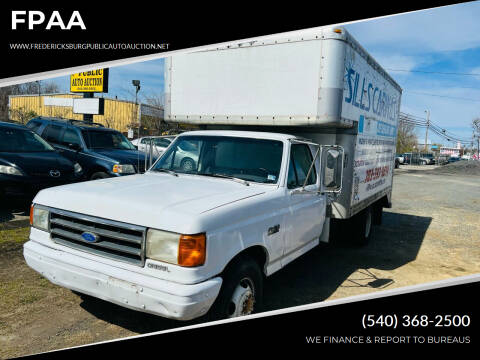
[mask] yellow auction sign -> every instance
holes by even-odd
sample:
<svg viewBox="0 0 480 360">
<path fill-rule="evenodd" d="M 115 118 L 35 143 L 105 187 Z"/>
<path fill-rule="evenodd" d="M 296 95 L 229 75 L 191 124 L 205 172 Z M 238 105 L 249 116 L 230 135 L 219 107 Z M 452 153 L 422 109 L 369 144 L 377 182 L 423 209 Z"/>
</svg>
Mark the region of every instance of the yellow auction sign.
<svg viewBox="0 0 480 360">
<path fill-rule="evenodd" d="M 84 72 L 73 74 L 70 77 L 70 92 L 108 92 L 108 68 L 106 69 L 102 69 Z"/>
</svg>

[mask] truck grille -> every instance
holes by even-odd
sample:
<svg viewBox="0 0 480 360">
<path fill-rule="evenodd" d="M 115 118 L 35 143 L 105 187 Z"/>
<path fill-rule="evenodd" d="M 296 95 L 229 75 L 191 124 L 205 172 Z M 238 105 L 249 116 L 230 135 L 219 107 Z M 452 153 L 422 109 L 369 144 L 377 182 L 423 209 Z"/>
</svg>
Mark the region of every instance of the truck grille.
<svg viewBox="0 0 480 360">
<path fill-rule="evenodd" d="M 138 226 L 85 215 L 56 209 L 50 209 L 50 231 L 52 240 L 56 243 L 97 255 L 121 261 L 140 266 L 144 266 L 145 259 L 144 254 L 144 249 L 146 229 L 145 227 Z M 85 233 L 88 233 L 90 237 L 95 237 L 95 242 L 89 242 L 81 236 Z"/>
</svg>

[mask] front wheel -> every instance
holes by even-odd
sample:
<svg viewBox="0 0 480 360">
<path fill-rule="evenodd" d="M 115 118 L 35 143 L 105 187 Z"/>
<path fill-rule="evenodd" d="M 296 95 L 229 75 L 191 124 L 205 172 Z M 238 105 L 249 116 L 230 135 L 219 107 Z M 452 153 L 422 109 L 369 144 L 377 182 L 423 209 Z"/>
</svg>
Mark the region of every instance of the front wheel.
<svg viewBox="0 0 480 360">
<path fill-rule="evenodd" d="M 184 158 L 181 163 L 181 167 L 183 171 L 188 172 L 193 171 L 195 168 L 195 164 L 194 160 L 193 160 L 189 158 Z"/>
<path fill-rule="evenodd" d="M 209 316 L 211 320 L 230 318 L 252 314 L 259 311 L 263 300 L 263 275 L 258 264 L 251 257 L 241 257 L 234 261 L 225 272 L 223 276 L 223 285 L 217 298 L 210 311 Z"/>
<path fill-rule="evenodd" d="M 367 245 L 369 242 L 371 237 L 373 221 L 374 221 L 372 208 L 373 207 L 369 206 L 355 216 L 353 220 L 352 228 L 354 236 L 352 240 L 356 245 L 363 246 Z"/>
</svg>

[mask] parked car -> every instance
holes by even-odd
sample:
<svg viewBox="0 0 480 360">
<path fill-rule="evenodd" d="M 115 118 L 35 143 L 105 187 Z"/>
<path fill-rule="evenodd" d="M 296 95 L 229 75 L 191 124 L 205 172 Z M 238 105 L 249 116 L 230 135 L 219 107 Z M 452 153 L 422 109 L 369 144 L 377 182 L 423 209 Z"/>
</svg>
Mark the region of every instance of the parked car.
<svg viewBox="0 0 480 360">
<path fill-rule="evenodd" d="M 200 146 L 198 141 L 184 141 L 179 143 L 175 152 L 175 158 L 173 162 L 173 167 L 176 169 L 180 169 L 185 172 L 188 172 L 196 169 L 198 162 L 199 155 L 200 151 Z"/>
<path fill-rule="evenodd" d="M 146 136 L 148 137 L 143 137 L 133 140 L 132 143 L 136 146 L 139 151 L 145 152 L 149 152 L 150 145 L 153 141 L 153 156 L 160 156 L 171 143 L 175 138 L 177 136 Z"/>
<path fill-rule="evenodd" d="M 448 159 L 447 163 L 449 163 L 447 164 L 457 162 L 463 160 L 459 157 L 457 157 L 452 156 Z"/>
<path fill-rule="evenodd" d="M 23 126 L 4 122 L 0 122 L 0 195 L 8 194 L 33 196 L 41 189 L 54 186 L 61 185 L 78 181 L 82 175 L 82 168 L 79 164 L 64 157 L 49 144 L 34 132 Z"/>
<path fill-rule="evenodd" d="M 404 164 L 405 159 L 403 155 L 404 154 L 396 154 L 396 158 L 398 158 L 399 165 L 400 164 Z"/>
<path fill-rule="evenodd" d="M 421 165 L 434 165 L 435 163 L 435 159 L 433 154 L 431 153 L 421 153 L 419 157 L 418 162 Z"/>
<path fill-rule="evenodd" d="M 395 162 L 394 164 L 395 168 L 399 168 L 400 164 L 400 159 L 399 157 L 395 157 Z"/>
<path fill-rule="evenodd" d="M 403 154 L 402 155 L 402 156 L 404 160 L 403 159 L 403 164 L 406 165 L 411 163 L 411 159 L 412 157 L 411 153 L 405 153 Z"/>
<path fill-rule="evenodd" d="M 121 133 L 113 129 L 106 128 L 99 124 L 81 121 L 52 118 L 38 117 L 28 121 L 27 126 L 53 145 L 60 153 L 71 160 L 80 164 L 84 170 L 84 178 L 93 180 L 103 178 L 141 173 L 145 172 L 145 155 L 136 149 L 128 139 Z"/>
<path fill-rule="evenodd" d="M 409 153 L 405 154 L 408 158 L 408 162 L 409 164 L 420 165 L 430 165 L 435 164 L 435 159 L 433 154 L 431 153 L 417 153 L 413 152 L 415 153 Z"/>
</svg>

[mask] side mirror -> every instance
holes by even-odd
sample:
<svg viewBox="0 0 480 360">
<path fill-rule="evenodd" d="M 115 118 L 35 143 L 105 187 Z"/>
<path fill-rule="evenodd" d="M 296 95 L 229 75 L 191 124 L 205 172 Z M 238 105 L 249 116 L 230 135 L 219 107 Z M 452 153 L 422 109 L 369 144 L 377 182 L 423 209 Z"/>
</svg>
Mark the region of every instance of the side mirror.
<svg viewBox="0 0 480 360">
<path fill-rule="evenodd" d="M 342 184 L 343 173 L 344 155 L 344 151 L 342 147 L 338 146 L 322 146 L 321 157 L 321 174 L 320 191 L 327 193 L 337 193 L 341 192 Z"/>
</svg>

